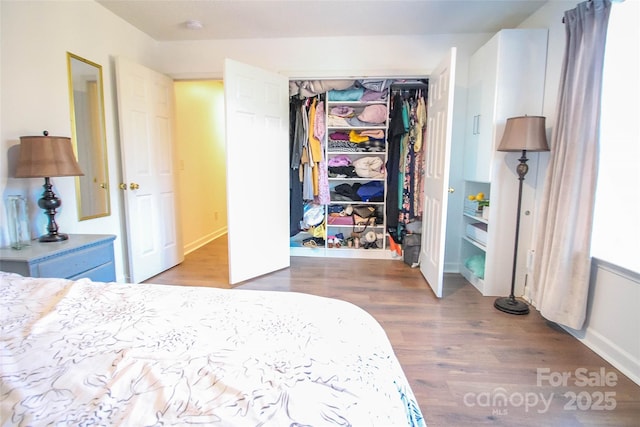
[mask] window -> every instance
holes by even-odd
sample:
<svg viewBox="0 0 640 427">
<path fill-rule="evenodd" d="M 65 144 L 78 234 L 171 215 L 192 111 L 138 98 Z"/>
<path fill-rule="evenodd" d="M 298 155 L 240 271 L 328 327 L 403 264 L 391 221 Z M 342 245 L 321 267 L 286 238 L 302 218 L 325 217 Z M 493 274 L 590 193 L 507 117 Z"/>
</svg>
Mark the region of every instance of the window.
<svg viewBox="0 0 640 427">
<path fill-rule="evenodd" d="M 640 68 L 640 2 L 629 0 L 613 4 L 609 20 L 605 58 L 601 112 L 600 158 L 596 196 L 596 205 L 591 248 L 592 256 L 633 271 L 640 272 Z"/>
</svg>

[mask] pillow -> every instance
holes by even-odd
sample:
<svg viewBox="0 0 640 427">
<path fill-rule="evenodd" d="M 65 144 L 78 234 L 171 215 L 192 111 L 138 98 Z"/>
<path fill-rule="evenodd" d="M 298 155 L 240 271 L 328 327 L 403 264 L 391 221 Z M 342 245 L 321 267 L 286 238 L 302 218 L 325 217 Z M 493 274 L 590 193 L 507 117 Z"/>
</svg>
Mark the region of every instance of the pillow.
<svg viewBox="0 0 640 427">
<path fill-rule="evenodd" d="M 470 257 L 465 260 L 465 267 L 471 271 L 474 275 L 481 279 L 484 279 L 485 267 L 485 254 L 475 255 Z"/>
<path fill-rule="evenodd" d="M 377 104 L 375 105 L 367 105 L 364 109 L 357 117 L 361 121 L 370 123 L 379 124 L 386 122 L 387 118 L 387 108 L 383 105 Z"/>
<path fill-rule="evenodd" d="M 367 178 L 382 178 L 385 176 L 383 172 L 383 161 L 380 157 L 373 156 L 369 157 L 365 157 L 357 159 L 353 161 L 353 165 L 355 169 L 356 174 L 360 177 Z"/>
</svg>

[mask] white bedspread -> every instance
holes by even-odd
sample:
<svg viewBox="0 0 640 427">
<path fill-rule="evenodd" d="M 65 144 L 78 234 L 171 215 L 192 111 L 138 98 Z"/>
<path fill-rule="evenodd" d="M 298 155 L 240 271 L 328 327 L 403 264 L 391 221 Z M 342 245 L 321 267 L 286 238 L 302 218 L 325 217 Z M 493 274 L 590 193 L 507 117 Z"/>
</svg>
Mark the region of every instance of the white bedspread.
<svg viewBox="0 0 640 427">
<path fill-rule="evenodd" d="M 233 426 L 424 426 L 422 415 L 383 329 L 367 312 L 347 302 L 297 293 L 237 290 L 141 284 L 94 283 L 87 280 L 33 279 L 0 272 L 1 328 L 0 361 L 1 425 L 130 426 L 188 425 Z"/>
</svg>

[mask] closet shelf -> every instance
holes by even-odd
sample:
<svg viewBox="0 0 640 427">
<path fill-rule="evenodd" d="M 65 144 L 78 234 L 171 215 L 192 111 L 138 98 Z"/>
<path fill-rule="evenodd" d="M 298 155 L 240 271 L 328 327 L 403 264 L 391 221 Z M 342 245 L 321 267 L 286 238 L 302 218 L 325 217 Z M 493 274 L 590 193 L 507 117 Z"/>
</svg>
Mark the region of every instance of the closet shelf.
<svg viewBox="0 0 640 427">
<path fill-rule="evenodd" d="M 332 106 L 337 106 L 341 105 L 350 106 L 355 106 L 378 105 L 387 105 L 387 101 L 385 100 L 360 101 L 337 101 L 329 100 L 331 101 L 327 101 L 327 105 Z"/>
<path fill-rule="evenodd" d="M 365 157 L 377 155 L 378 156 L 386 156 L 387 153 L 384 151 L 327 151 L 327 155 L 332 156 L 341 155 L 345 155 L 357 157 Z"/>
<path fill-rule="evenodd" d="M 487 247 L 481 243 L 474 240 L 466 236 L 463 236 L 462 239 L 466 241 L 480 249 L 484 251 L 488 250 L 487 249 Z"/>
<path fill-rule="evenodd" d="M 328 180 L 331 181 L 353 181 L 357 182 L 364 181 L 362 182 L 381 181 L 385 181 L 387 177 L 377 178 L 372 178 L 352 177 L 329 177 Z"/>
<path fill-rule="evenodd" d="M 331 224 L 327 223 L 326 226 L 328 228 L 362 228 L 365 226 L 363 225 L 355 225 L 335 224 Z M 385 228 L 383 224 L 378 224 L 374 225 L 368 225 L 365 230 L 381 229 Z"/>
<path fill-rule="evenodd" d="M 349 200 L 343 201 L 334 200 L 330 201 L 330 204 L 335 205 L 346 205 L 350 204 L 363 205 L 363 204 L 370 205 L 384 205 L 385 203 L 386 202 L 372 201 L 353 201 Z"/>
<path fill-rule="evenodd" d="M 482 217 L 469 214 L 465 212 L 463 215 L 468 218 L 472 219 L 475 221 L 483 223 L 488 224 L 488 220 Z"/>
<path fill-rule="evenodd" d="M 334 247 L 332 248 L 327 248 L 327 251 L 348 251 L 352 252 L 359 251 L 376 251 L 376 252 L 385 250 L 382 248 L 369 248 L 367 249 L 360 247 L 361 248 L 349 247 L 342 246 L 338 248 Z"/>
<path fill-rule="evenodd" d="M 463 265 L 461 265 L 460 270 L 461 275 L 483 294 L 484 290 L 485 284 L 483 279 L 481 279 L 470 270 Z"/>
<path fill-rule="evenodd" d="M 379 129 L 381 130 L 385 130 L 388 128 L 387 127 L 383 125 L 379 125 L 371 124 L 373 125 L 361 126 L 330 126 L 332 125 L 327 126 L 327 129 L 342 130 L 368 130 L 372 129 L 375 130 Z"/>
</svg>

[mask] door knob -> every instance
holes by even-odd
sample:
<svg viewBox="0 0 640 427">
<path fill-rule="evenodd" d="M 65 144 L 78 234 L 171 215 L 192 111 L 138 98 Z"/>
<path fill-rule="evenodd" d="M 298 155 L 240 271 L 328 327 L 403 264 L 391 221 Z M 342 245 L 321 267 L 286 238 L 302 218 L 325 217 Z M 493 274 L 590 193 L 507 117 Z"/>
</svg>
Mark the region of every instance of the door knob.
<svg viewBox="0 0 640 427">
<path fill-rule="evenodd" d="M 131 190 L 135 190 L 139 189 L 139 184 L 135 183 L 131 182 L 133 183 L 130 183 L 129 187 Z"/>
<path fill-rule="evenodd" d="M 120 183 L 119 186 L 120 189 L 123 190 L 127 190 L 127 186 L 126 183 Z"/>
<path fill-rule="evenodd" d="M 454 193 L 455 189 L 453 187 L 449 187 L 448 189 L 448 193 Z"/>
</svg>

